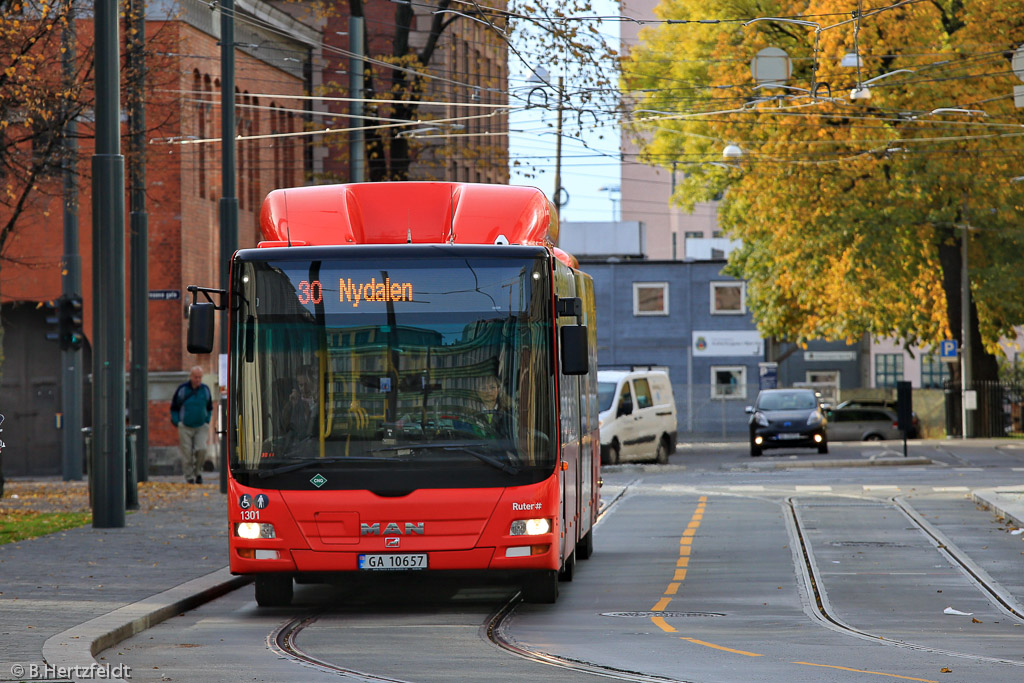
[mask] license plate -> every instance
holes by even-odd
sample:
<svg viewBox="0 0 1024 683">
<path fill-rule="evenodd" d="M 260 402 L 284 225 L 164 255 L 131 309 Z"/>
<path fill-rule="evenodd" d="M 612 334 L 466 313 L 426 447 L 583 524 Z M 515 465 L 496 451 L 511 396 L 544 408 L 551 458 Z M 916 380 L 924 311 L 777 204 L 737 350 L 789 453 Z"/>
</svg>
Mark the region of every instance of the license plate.
<svg viewBox="0 0 1024 683">
<path fill-rule="evenodd" d="M 803 436 L 799 433 L 780 433 L 777 438 L 781 440 L 790 440 L 799 439 Z"/>
<path fill-rule="evenodd" d="M 362 554 L 358 555 L 359 569 L 364 570 L 405 570 L 426 569 L 428 565 L 426 552 L 416 554 Z"/>
</svg>

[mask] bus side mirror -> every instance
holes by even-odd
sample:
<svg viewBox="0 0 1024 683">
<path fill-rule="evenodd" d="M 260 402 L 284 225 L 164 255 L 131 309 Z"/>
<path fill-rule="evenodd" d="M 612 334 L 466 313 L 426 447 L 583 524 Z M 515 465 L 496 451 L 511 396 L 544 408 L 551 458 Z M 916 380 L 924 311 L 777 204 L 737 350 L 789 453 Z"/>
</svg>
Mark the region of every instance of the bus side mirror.
<svg viewBox="0 0 1024 683">
<path fill-rule="evenodd" d="M 589 356 L 587 327 L 582 325 L 568 325 L 560 327 L 561 359 L 562 373 L 566 375 L 586 375 L 589 371 Z"/>
<path fill-rule="evenodd" d="M 196 302 L 189 307 L 188 319 L 187 346 L 188 353 L 199 354 L 208 354 L 212 352 L 214 343 L 215 321 L 215 307 L 213 303 L 207 302 Z"/>
</svg>

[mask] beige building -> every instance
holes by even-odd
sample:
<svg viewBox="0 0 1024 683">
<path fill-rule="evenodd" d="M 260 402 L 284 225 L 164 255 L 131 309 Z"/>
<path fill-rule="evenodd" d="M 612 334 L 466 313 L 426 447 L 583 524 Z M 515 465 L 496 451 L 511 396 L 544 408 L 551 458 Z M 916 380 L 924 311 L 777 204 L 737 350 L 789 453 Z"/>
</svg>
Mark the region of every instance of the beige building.
<svg viewBox="0 0 1024 683">
<path fill-rule="evenodd" d="M 641 221 L 645 227 L 647 258 L 682 260 L 688 258 L 706 258 L 707 243 L 692 243 L 688 253 L 687 240 L 721 237 L 717 213 L 717 202 L 698 203 L 690 215 L 668 205 L 673 187 L 673 171 L 669 168 L 649 166 L 636 163 L 638 148 L 624 130 L 621 142 L 623 161 L 621 168 L 621 221 Z M 639 19 L 655 20 L 654 10 L 659 0 L 621 0 L 621 15 Z M 633 22 L 622 22 L 620 26 L 621 50 L 626 55 L 638 42 L 641 25 Z M 681 164 L 675 170 L 676 180 L 681 180 L 686 167 Z"/>
</svg>

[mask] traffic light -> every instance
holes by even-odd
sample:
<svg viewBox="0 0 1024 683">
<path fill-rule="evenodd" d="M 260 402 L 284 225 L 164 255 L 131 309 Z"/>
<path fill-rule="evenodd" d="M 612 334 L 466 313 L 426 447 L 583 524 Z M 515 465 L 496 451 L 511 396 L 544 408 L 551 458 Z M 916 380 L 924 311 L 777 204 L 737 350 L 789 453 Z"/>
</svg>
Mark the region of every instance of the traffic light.
<svg viewBox="0 0 1024 683">
<path fill-rule="evenodd" d="M 46 339 L 50 341 L 61 341 L 61 327 L 59 299 L 58 301 L 48 301 L 43 304 L 47 310 L 47 315 L 45 319 L 47 327 Z"/>
<path fill-rule="evenodd" d="M 82 304 L 82 296 L 75 294 L 59 299 L 59 312 L 60 344 L 62 350 L 79 350 L 84 342 Z"/>
</svg>

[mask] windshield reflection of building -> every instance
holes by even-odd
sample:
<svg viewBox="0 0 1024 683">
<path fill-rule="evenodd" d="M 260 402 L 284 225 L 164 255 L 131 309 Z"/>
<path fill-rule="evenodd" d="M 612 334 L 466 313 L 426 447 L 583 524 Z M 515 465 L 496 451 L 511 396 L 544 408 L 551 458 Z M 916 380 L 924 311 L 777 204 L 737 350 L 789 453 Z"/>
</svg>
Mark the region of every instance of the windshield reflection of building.
<svg viewBox="0 0 1024 683">
<path fill-rule="evenodd" d="M 334 397 L 331 408 L 346 434 L 356 434 L 366 439 L 377 439 L 382 424 L 398 429 L 411 439 L 428 431 L 435 433 L 455 429 L 464 417 L 480 410 L 477 389 L 480 378 L 493 372 L 495 356 L 500 353 L 500 329 L 508 320 L 495 321 L 477 320 L 465 325 L 456 341 L 445 343 L 447 335 L 441 330 L 423 327 L 371 325 L 330 331 L 326 336 L 329 352 L 330 391 Z M 389 398 L 395 406 L 394 414 L 389 414 Z M 398 397 L 388 396 L 395 391 Z"/>
</svg>

